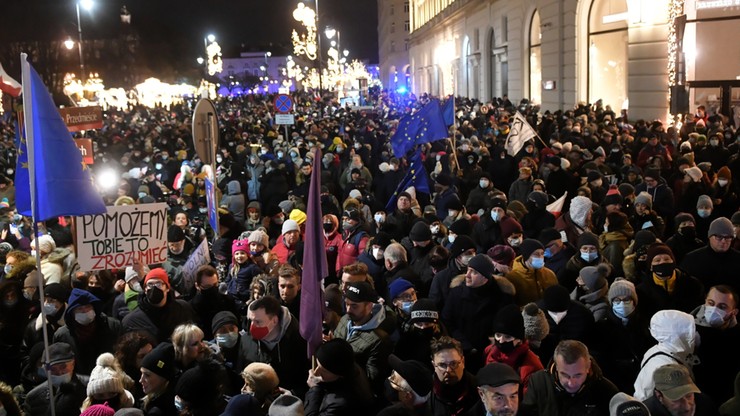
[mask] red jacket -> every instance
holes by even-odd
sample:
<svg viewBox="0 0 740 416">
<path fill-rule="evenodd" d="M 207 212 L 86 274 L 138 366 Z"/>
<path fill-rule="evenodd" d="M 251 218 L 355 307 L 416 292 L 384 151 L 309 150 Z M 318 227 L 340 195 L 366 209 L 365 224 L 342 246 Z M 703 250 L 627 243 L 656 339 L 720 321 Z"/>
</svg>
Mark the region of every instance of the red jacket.
<svg viewBox="0 0 740 416">
<path fill-rule="evenodd" d="M 367 233 L 359 229 L 356 229 L 343 238 L 339 246 L 336 267 L 337 275 L 341 276 L 341 269 L 345 266 L 356 262 L 359 255 L 361 253 L 365 250 L 369 237 Z"/>
<path fill-rule="evenodd" d="M 511 354 L 507 355 L 502 352 L 492 344 L 485 348 L 485 364 L 497 362 L 505 363 L 518 371 L 522 382 L 523 389 L 522 394 L 526 393 L 528 385 L 529 377 L 536 371 L 543 369 L 543 366 L 538 356 L 530 350 L 528 342 L 525 342 L 517 346 Z"/>
<path fill-rule="evenodd" d="M 291 254 L 295 252 L 295 247 L 291 248 L 285 247 L 284 238 L 282 234 L 278 238 L 275 245 L 272 249 L 271 252 L 275 254 L 278 258 L 280 264 L 284 264 L 288 262 L 288 259 Z"/>
</svg>

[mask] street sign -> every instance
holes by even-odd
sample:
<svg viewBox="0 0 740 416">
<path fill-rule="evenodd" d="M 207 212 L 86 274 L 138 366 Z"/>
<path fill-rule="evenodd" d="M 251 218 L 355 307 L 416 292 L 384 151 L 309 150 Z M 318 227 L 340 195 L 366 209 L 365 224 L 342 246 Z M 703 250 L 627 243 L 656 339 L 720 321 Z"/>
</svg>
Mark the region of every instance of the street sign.
<svg viewBox="0 0 740 416">
<path fill-rule="evenodd" d="M 82 138 L 80 139 L 74 139 L 77 147 L 80 151 L 83 159 L 83 162 L 87 165 L 94 165 L 93 153 L 93 149 L 92 140 L 88 138 Z"/>
<path fill-rule="evenodd" d="M 192 130 L 194 146 L 197 154 L 205 164 L 213 164 L 218 143 L 219 133 L 217 114 L 216 109 L 212 101 L 208 99 L 201 99 L 197 103 L 193 113 Z"/>
<path fill-rule="evenodd" d="M 275 97 L 274 103 L 274 110 L 278 113 L 286 114 L 291 112 L 293 107 L 293 102 L 292 98 L 288 95 L 280 94 Z M 294 123 L 289 123 L 292 124 Z"/>
<path fill-rule="evenodd" d="M 295 124 L 294 114 L 276 114 L 275 117 L 275 123 L 279 125 L 291 125 Z"/>
<path fill-rule="evenodd" d="M 60 109 L 59 111 L 67 127 L 70 132 L 76 132 L 85 130 L 98 129 L 103 127 L 103 123 L 102 108 L 99 106 L 91 106 L 89 107 L 68 107 Z"/>
</svg>

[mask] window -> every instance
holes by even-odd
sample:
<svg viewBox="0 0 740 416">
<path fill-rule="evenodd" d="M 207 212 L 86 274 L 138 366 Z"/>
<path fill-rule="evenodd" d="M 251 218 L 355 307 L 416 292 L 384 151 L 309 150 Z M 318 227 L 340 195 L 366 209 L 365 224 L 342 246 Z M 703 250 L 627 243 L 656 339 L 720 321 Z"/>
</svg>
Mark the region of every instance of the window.
<svg viewBox="0 0 740 416">
<path fill-rule="evenodd" d="M 391 25 L 390 33 L 395 33 L 395 22 L 392 22 Z"/>
<path fill-rule="evenodd" d="M 406 20 L 404 24 L 404 29 L 405 33 L 408 33 L 410 29 L 410 21 L 408 20 Z"/>
<path fill-rule="evenodd" d="M 537 103 L 541 103 L 542 97 L 542 73 L 541 66 L 542 60 L 541 37 L 541 24 L 539 12 L 535 11 L 532 17 L 531 22 L 529 41 L 529 50 L 530 54 L 529 65 L 529 97 L 532 102 Z"/>
<path fill-rule="evenodd" d="M 408 14 L 410 10 L 410 5 L 409 1 L 405 1 L 404 4 L 404 13 Z"/>
<path fill-rule="evenodd" d="M 594 0 L 591 6 L 589 18 L 588 59 L 588 101 L 593 102 L 602 99 L 605 104 L 609 104 L 614 108 L 622 108 L 627 99 L 628 59 L 627 61 L 628 27 L 626 19 L 606 19 L 610 16 L 627 14 L 627 0 Z"/>
<path fill-rule="evenodd" d="M 501 35 L 502 43 L 505 43 L 504 44 L 508 42 L 508 17 L 506 16 L 502 16 L 502 24 Z"/>
<path fill-rule="evenodd" d="M 390 7 L 389 13 L 391 16 L 395 14 L 395 5 L 391 4 Z"/>
</svg>

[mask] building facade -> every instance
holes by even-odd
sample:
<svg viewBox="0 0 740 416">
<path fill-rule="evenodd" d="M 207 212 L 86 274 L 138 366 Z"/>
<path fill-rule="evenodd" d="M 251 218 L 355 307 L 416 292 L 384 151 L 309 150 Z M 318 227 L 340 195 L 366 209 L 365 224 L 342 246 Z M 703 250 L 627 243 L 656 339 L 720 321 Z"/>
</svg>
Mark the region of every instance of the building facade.
<svg viewBox="0 0 740 416">
<path fill-rule="evenodd" d="M 506 95 L 513 101 L 524 97 L 542 105 L 543 110 L 570 108 L 578 102 L 594 102 L 600 99 L 615 110 L 626 109 L 640 117 L 666 119 L 671 112 L 685 111 L 681 104 L 692 109 L 701 104 L 712 107 L 738 106 L 740 97 L 740 73 L 740 49 L 734 44 L 740 33 L 740 0 L 525 0 L 516 2 L 496 0 L 412 0 L 410 10 L 409 62 L 411 75 L 411 90 L 416 93 L 428 92 L 434 95 L 452 94 L 473 97 L 486 101 Z M 688 99 L 678 102 L 682 88 L 687 90 Z"/>
<path fill-rule="evenodd" d="M 386 88 L 395 90 L 402 89 L 411 89 L 412 76 L 409 65 L 409 43 L 411 0 L 378 0 L 378 9 L 379 17 L 378 22 L 379 44 L 380 78 L 382 85 Z"/>
</svg>

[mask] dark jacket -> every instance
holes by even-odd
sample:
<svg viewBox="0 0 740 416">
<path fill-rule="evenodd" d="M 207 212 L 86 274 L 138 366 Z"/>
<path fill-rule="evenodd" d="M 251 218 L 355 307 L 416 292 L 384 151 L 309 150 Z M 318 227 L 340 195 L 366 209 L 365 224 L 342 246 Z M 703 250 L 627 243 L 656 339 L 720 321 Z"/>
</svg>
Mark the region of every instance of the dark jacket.
<svg viewBox="0 0 740 416">
<path fill-rule="evenodd" d="M 675 288 L 671 294 L 664 288 L 657 285 L 651 276 L 638 285 L 636 288 L 639 301 L 637 307 L 645 317 L 651 317 L 656 312 L 661 310 L 672 309 L 679 310 L 690 314 L 696 307 L 704 303 L 704 285 L 695 278 L 680 270 L 676 270 L 676 277 Z"/>
<path fill-rule="evenodd" d="M 673 253 L 677 264 L 682 264 L 683 260 L 687 254 L 706 245 L 704 242 L 694 236 L 688 237 L 677 232 L 666 241 L 666 245 L 668 245 Z"/>
<path fill-rule="evenodd" d="M 456 260 L 456 258 L 452 258 L 448 260 L 448 267 L 438 272 L 433 278 L 429 292 L 429 298 L 434 301 L 439 309 L 441 309 L 445 303 L 450 291 L 450 285 L 455 277 L 466 272 L 467 267 L 461 266 Z"/>
<path fill-rule="evenodd" d="M 717 253 L 708 245 L 688 253 L 680 264 L 680 268 L 688 274 L 697 278 L 707 289 L 719 284 L 726 284 L 733 288 L 736 293 L 740 292 L 740 281 L 736 278 L 736 274 L 727 272 L 740 270 L 740 252 L 732 248 L 728 251 L 724 253 Z"/>
<path fill-rule="evenodd" d="M 54 387 L 54 396 L 55 410 L 57 415 L 79 415 L 81 406 L 84 400 L 87 396 L 86 387 L 88 381 L 87 377 L 77 375 L 73 373 L 72 380 L 68 383 L 64 383 Z M 50 394 L 47 381 L 44 381 L 28 393 L 23 408 L 26 415 L 33 416 L 44 416 L 51 415 L 50 400 Z"/>
<path fill-rule="evenodd" d="M 560 276 L 565 269 L 566 265 L 572 256 L 573 257 L 576 253 L 576 251 L 570 243 L 564 242 L 563 247 L 559 252 L 549 258 L 545 258 L 545 267 L 546 267 L 554 272 L 556 276 Z"/>
<path fill-rule="evenodd" d="M 195 313 L 197 325 L 204 331 L 204 339 L 209 340 L 214 338 L 211 328 L 211 324 L 214 316 L 219 312 L 224 311 L 228 311 L 233 313 L 239 317 L 234 299 L 230 296 L 218 293 L 217 287 L 204 292 L 199 290 L 189 302 L 189 303 Z"/>
<path fill-rule="evenodd" d="M 593 332 L 595 322 L 593 313 L 585 306 L 579 302 L 571 300 L 565 316 L 557 325 L 550 315 L 544 305 L 544 300 L 539 300 L 538 305 L 543 311 L 548 322 L 550 330 L 547 336 L 542 340 L 540 348 L 537 352 L 543 362 L 547 361 L 552 355 L 558 343 L 563 340 L 577 340 L 589 345 Z"/>
<path fill-rule="evenodd" d="M 433 387 L 429 400 L 432 414 L 436 416 L 453 416 L 464 415 L 473 408 L 480 402 L 480 398 L 476 390 L 476 381 L 474 376 L 465 370 L 461 381 L 452 386 L 443 385 L 434 374 Z"/>
<path fill-rule="evenodd" d="M 472 238 L 476 245 L 477 251 L 479 253 L 486 253 L 488 249 L 498 244 L 504 244 L 503 237 L 501 231 L 501 224 L 505 222 L 515 222 L 514 218 L 507 215 L 495 222 L 491 219 L 490 210 L 487 210 L 481 218 L 482 219 L 473 226 Z"/>
<path fill-rule="evenodd" d="M 705 394 L 699 393 L 694 393 L 695 407 L 694 416 L 713 416 L 718 414 L 718 410 L 716 404 L 710 397 Z M 656 396 L 653 396 L 643 402 L 648 409 L 651 416 L 671 416 L 671 414 L 659 401 Z"/>
<path fill-rule="evenodd" d="M 560 385 L 554 362 L 550 363 L 546 369 L 537 372 L 530 377 L 528 389 L 519 408 L 519 415 L 530 416 L 572 416 L 609 415 L 609 403 L 611 399 L 618 391 L 615 385 L 601 374 L 601 370 L 593 359 L 590 373 L 581 390 L 575 394 L 571 394 L 565 391 Z"/>
<path fill-rule="evenodd" d="M 162 307 L 155 307 L 149 303 L 144 292 L 139 295 L 139 307 L 124 317 L 122 324 L 124 333 L 136 330 L 142 330 L 147 332 L 159 342 L 168 340 L 176 327 L 181 324 L 194 321 L 195 315 L 190 305 L 186 301 L 175 299 L 172 290 L 167 294 L 167 303 Z"/>
<path fill-rule="evenodd" d="M 660 177 L 658 185 L 654 188 L 647 189 L 647 183 L 643 182 L 635 187 L 635 195 L 639 195 L 640 192 L 648 192 L 652 197 L 653 204 L 652 207 L 657 213 L 664 218 L 673 218 L 675 214 L 674 199 L 673 190 L 667 186 L 666 181 Z"/>
<path fill-rule="evenodd" d="M 367 382 L 361 369 L 355 364 L 355 371 L 357 376 L 350 380 L 342 378 L 333 382 L 323 382 L 309 389 L 305 396 L 304 407 L 304 412 L 305 416 L 343 416 L 347 415 L 368 416 L 372 414 L 371 407 L 371 396 Z"/>
</svg>

